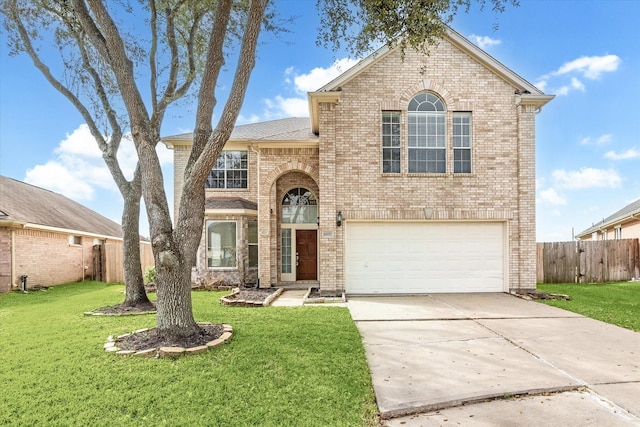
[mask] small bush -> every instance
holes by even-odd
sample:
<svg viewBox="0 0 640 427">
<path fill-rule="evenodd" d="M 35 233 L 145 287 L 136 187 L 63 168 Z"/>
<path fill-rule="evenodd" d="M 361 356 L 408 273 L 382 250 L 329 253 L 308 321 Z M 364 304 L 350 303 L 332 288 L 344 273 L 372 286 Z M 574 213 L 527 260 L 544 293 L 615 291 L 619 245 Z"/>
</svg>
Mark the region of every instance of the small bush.
<svg viewBox="0 0 640 427">
<path fill-rule="evenodd" d="M 143 279 L 145 284 L 155 283 L 156 279 L 156 270 L 154 266 L 150 266 L 145 269 L 145 270 Z"/>
</svg>

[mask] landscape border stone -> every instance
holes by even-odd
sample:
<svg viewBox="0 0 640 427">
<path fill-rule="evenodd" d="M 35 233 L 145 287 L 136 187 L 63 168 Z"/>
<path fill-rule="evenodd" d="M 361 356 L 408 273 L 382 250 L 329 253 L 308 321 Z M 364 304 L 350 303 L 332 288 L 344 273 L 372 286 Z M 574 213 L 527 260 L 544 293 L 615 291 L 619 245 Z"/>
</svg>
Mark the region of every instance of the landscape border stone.
<svg viewBox="0 0 640 427">
<path fill-rule="evenodd" d="M 136 351 L 134 350 L 122 350 L 117 347 L 117 340 L 133 334 L 147 332 L 156 328 L 146 328 L 137 330 L 129 334 L 125 334 L 115 337 L 112 335 L 108 337 L 104 347 L 105 351 L 114 353 L 120 356 L 135 356 L 151 358 L 179 357 L 184 355 L 199 354 L 205 353 L 212 348 L 218 347 L 229 342 L 233 336 L 233 329 L 231 325 L 226 324 L 222 324 L 223 328 L 223 332 L 220 337 L 203 345 L 187 348 L 175 346 L 167 346 Z M 197 324 L 201 326 L 209 326 L 214 324 L 207 322 L 198 322 Z"/>
<path fill-rule="evenodd" d="M 236 299 L 235 297 L 241 293 L 241 288 L 234 288 L 231 294 L 221 297 L 220 300 L 221 304 L 225 305 L 236 306 L 243 306 L 247 307 L 254 306 L 269 306 L 285 289 L 279 288 L 274 292 L 268 295 L 264 300 L 260 301 L 254 301 L 243 299 Z"/>
</svg>

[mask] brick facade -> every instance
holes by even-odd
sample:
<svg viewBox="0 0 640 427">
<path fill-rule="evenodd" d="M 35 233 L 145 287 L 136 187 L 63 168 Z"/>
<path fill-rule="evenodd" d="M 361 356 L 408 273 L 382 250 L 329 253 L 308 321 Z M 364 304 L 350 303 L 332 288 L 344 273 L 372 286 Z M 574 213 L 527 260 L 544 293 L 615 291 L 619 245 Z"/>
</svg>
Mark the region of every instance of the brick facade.
<svg viewBox="0 0 640 427">
<path fill-rule="evenodd" d="M 426 56 L 408 50 L 402 59 L 400 51 L 392 51 L 371 62 L 333 89 L 336 98 L 320 97 L 312 121 L 317 120 L 319 139 L 314 147 L 306 141 L 298 148 L 263 142 L 247 142 L 245 148 L 249 154 L 249 184 L 246 190 L 233 192 L 207 190 L 210 196 L 238 196 L 258 204 L 259 276 L 261 287 L 274 286 L 281 282 L 280 201 L 287 190 L 297 187 L 304 187 L 314 192 L 319 200 L 319 225 L 308 225 L 318 232 L 319 285 L 324 290 L 343 290 L 345 286 L 345 226 L 336 226 L 336 213 L 340 210 L 346 223 L 353 220 L 468 221 L 498 221 L 505 225 L 507 240 L 506 258 L 508 289 L 535 289 L 535 113 L 552 97 L 540 98 L 521 96 L 520 87 L 448 39 L 442 41 Z M 427 91 L 438 95 L 446 104 L 446 174 L 408 174 L 407 105 L 416 94 Z M 388 110 L 401 112 L 401 172 L 397 174 L 382 174 L 381 114 Z M 453 174 L 453 112 L 470 112 L 472 117 L 472 174 Z M 175 188 L 179 191 L 189 148 L 182 145 L 175 150 Z M 535 95 L 545 97 L 539 90 Z"/>
<path fill-rule="evenodd" d="M 93 279 L 93 247 L 95 242 L 93 237 L 79 235 L 82 244 L 70 244 L 69 238 L 71 234 L 37 229 L 1 227 L 0 232 L 0 249 L 4 255 L 0 261 L 0 292 L 5 292 L 21 286 L 21 275 L 26 275 L 28 289 L 37 286 L 48 286 Z M 14 266 L 14 272 L 10 271 L 12 261 Z M 98 239 L 103 243 L 112 241 Z"/>
</svg>

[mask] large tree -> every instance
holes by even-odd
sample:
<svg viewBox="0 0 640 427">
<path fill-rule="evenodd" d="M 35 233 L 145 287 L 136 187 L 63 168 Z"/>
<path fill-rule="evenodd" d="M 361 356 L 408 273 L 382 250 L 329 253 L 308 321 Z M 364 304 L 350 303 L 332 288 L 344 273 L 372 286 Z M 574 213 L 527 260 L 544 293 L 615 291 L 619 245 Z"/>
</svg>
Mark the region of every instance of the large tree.
<svg viewBox="0 0 640 427">
<path fill-rule="evenodd" d="M 147 212 L 157 275 L 157 329 L 167 336 L 188 336 L 198 331 L 192 314 L 190 272 L 195 260 L 204 221 L 205 180 L 230 135 L 238 116 L 255 62 L 258 39 L 261 29 L 274 30 L 272 15 L 265 13 L 269 0 L 140 0 L 141 9 L 124 0 L 109 2 L 98 0 L 2 0 L 6 28 L 18 36 L 13 40 L 20 50 L 27 50 L 26 43 L 41 29 L 24 24 L 46 19 L 49 13 L 64 30 L 56 41 L 66 51 L 87 52 L 87 63 L 83 60 L 77 65 L 88 71 L 89 80 L 102 87 L 106 97 L 117 101 L 105 104 L 98 92 L 97 103 L 105 117 L 124 117 L 137 151 L 139 162 L 137 171 Z M 343 41 L 357 53 L 367 53 L 375 43 L 392 43 L 399 39 L 401 46 L 421 49 L 443 31 L 444 25 L 462 7 L 468 9 L 472 0 L 317 0 L 317 6 L 322 22 L 318 42 L 338 48 Z M 185 169 L 175 226 L 172 222 L 159 161 L 155 149 L 160 137 L 162 120 L 168 105 L 191 91 L 196 95 L 193 147 Z M 216 99 L 216 85 L 226 58 L 225 50 L 236 36 L 238 41 L 231 44 L 237 57 L 232 85 L 214 128 L 212 120 Z M 126 31 L 125 12 L 147 15 L 145 33 L 150 47 L 145 50 L 139 40 L 143 20 L 132 33 Z M 496 11 L 514 0 L 478 0 L 483 5 L 489 2 Z M 160 74 L 165 75 L 164 90 L 158 90 Z M 145 73 L 135 66 L 141 63 L 149 64 Z M 28 29 L 25 35 L 18 31 L 22 25 Z"/>
</svg>

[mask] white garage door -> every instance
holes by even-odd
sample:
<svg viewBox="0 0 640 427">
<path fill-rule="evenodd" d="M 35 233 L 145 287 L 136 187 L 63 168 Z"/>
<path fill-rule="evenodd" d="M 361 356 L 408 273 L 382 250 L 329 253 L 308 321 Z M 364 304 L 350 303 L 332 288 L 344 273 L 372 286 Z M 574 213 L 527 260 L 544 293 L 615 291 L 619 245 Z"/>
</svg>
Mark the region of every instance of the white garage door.
<svg viewBox="0 0 640 427">
<path fill-rule="evenodd" d="M 438 223 L 394 222 L 356 223 L 350 221 L 346 223 L 346 292 L 352 294 L 405 294 L 479 292 L 502 292 L 507 290 L 505 267 L 505 224 L 498 222 L 446 222 Z"/>
</svg>

